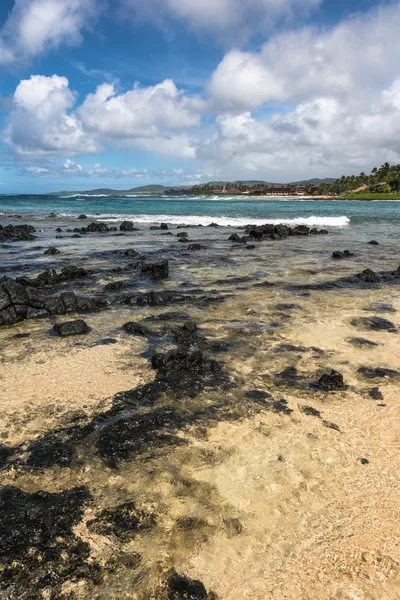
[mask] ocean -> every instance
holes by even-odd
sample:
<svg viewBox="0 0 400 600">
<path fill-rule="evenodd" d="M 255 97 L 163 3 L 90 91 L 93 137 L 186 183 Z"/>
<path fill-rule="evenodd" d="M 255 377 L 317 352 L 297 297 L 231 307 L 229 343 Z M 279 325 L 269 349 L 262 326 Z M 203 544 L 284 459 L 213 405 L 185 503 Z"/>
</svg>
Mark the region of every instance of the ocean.
<svg viewBox="0 0 400 600">
<path fill-rule="evenodd" d="M 1 195 L 0 200 L 0 217 L 17 214 L 30 219 L 45 219 L 51 213 L 56 213 L 59 218 L 74 218 L 83 213 L 90 218 L 101 221 L 116 222 L 122 219 L 129 219 L 139 223 L 155 223 L 159 222 L 195 224 L 207 225 L 212 222 L 222 225 L 240 226 L 250 223 L 258 224 L 268 222 L 275 222 L 293 224 L 304 224 L 321 227 L 344 227 L 358 225 L 376 225 L 383 224 L 388 227 L 395 226 L 400 222 L 400 203 L 396 201 L 319 201 L 307 199 L 277 198 L 209 197 L 173 197 L 132 195 L 116 196 L 67 195 L 63 196 L 39 195 Z"/>
</svg>

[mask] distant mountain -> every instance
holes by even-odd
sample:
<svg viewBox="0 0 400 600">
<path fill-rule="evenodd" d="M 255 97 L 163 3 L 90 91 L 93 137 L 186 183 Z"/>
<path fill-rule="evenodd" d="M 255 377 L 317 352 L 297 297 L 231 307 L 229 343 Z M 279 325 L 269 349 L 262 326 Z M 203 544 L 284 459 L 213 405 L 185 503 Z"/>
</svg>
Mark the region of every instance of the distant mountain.
<svg viewBox="0 0 400 600">
<path fill-rule="evenodd" d="M 121 190 L 109 188 L 100 188 L 89 190 L 71 191 L 67 191 L 53 192 L 47 195 L 81 195 L 117 195 L 133 193 L 163 193 L 167 188 L 161 185 L 147 185 L 133 188 L 126 190 Z"/>
<path fill-rule="evenodd" d="M 319 183 L 317 184 L 326 183 L 334 183 L 336 180 L 336 178 L 323 178 L 325 179 L 317 178 L 312 178 L 314 179 L 303 180 L 299 181 L 291 182 L 291 184 L 296 185 L 304 185 L 308 183 Z"/>
</svg>

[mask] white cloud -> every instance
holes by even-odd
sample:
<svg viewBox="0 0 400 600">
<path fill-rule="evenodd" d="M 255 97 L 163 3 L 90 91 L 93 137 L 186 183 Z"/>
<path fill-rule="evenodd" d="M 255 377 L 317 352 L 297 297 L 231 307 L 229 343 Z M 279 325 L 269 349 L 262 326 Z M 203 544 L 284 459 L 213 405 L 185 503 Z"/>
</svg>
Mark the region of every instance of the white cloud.
<svg viewBox="0 0 400 600">
<path fill-rule="evenodd" d="M 83 131 L 82 124 L 71 110 L 75 102 L 75 96 L 68 86 L 68 81 L 65 77 L 32 75 L 29 80 L 22 80 L 17 87 L 14 96 L 14 107 L 8 117 L 8 123 L 4 135 L 6 142 L 10 144 L 16 154 L 23 155 L 73 156 L 84 153 L 93 153 L 102 151 L 102 147 L 99 141 L 93 136 L 89 136 Z"/>
<path fill-rule="evenodd" d="M 94 94 L 89 94 L 80 106 L 75 108 L 77 97 L 69 87 L 66 77 L 33 75 L 29 79 L 21 81 L 17 87 L 13 97 L 13 108 L 8 117 L 4 137 L 15 153 L 21 155 L 72 156 L 102 152 L 108 143 L 122 149 L 128 149 L 134 145 L 149 151 L 192 158 L 195 154 L 187 134 L 180 131 L 200 124 L 200 112 L 204 103 L 197 98 L 191 98 L 182 94 L 170 79 L 157 85 L 144 88 L 137 87 L 123 94 L 117 94 L 112 84 L 101 84 Z"/>
<path fill-rule="evenodd" d="M 117 94 L 115 88 L 112 84 L 103 84 L 98 86 L 94 94 L 89 94 L 77 111 L 87 130 L 96 132 L 110 138 L 154 137 L 160 134 L 160 130 L 180 130 L 199 125 L 200 121 L 199 111 L 202 107 L 202 103 L 199 99 L 187 97 L 179 91 L 172 80 L 166 80 L 154 86 L 142 88 L 138 86 L 122 94 Z"/>
<path fill-rule="evenodd" d="M 386 85 L 391 78 L 399 72 L 400 38 L 398 31 L 400 20 L 400 2 L 380 7 L 363 14 L 359 13 L 330 29 L 315 29 L 308 27 L 278 34 L 265 43 L 259 52 L 242 52 L 235 50 L 228 52 L 213 74 L 209 83 L 209 91 L 216 105 L 226 110 L 241 110 L 252 109 L 269 101 L 289 101 L 328 95 L 351 101 L 351 95 L 358 104 L 365 96 L 367 91 L 371 93 L 380 86 Z"/>
<path fill-rule="evenodd" d="M 244 176 L 249 170 L 263 179 L 275 173 L 275 179 L 300 176 L 306 174 L 314 176 L 328 176 L 342 171 L 351 172 L 368 169 L 386 160 L 400 163 L 400 80 L 398 80 L 359 112 L 331 97 L 321 97 L 303 101 L 292 110 L 284 114 L 276 114 L 263 119 L 256 119 L 249 111 L 238 114 L 222 114 L 217 119 L 217 134 L 197 146 L 197 158 L 219 166 L 220 170 L 235 177 Z"/>
<path fill-rule="evenodd" d="M 136 18 L 149 20 L 153 23 L 162 21 L 169 17 L 175 18 L 188 25 L 191 30 L 218 36 L 225 40 L 232 41 L 236 44 L 258 33 L 264 34 L 279 22 L 291 20 L 295 17 L 305 17 L 309 11 L 321 4 L 321 0 L 201 0 L 145 0 L 121 0 L 123 6 L 128 10 L 132 11 Z"/>
<path fill-rule="evenodd" d="M 23 60 L 40 54 L 50 48 L 58 47 L 63 44 L 76 45 L 82 41 L 82 31 L 87 24 L 93 21 L 100 9 L 101 4 L 95 0 L 15 0 L 13 9 L 0 32 L 0 64 L 7 64 Z"/>
</svg>

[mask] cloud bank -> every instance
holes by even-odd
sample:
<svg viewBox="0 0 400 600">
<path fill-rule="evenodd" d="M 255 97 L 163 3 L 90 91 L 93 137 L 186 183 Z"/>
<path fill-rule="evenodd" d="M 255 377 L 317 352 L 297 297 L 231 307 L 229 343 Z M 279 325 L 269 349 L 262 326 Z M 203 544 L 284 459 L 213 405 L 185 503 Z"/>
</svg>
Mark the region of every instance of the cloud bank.
<svg viewBox="0 0 400 600">
<path fill-rule="evenodd" d="M 400 21 L 400 2 L 394 2 L 350 17 L 329 28 L 305 27 L 273 34 L 257 51 L 229 49 L 211 74 L 201 97 L 189 94 L 168 79 L 154 85 L 142 87 L 138 84 L 124 90 L 106 81 L 81 99 L 63 75 L 34 75 L 19 82 L 12 98 L 3 137 L 16 157 L 25 161 L 31 157 L 70 159 L 80 155 L 100 154 L 110 147 L 125 151 L 134 148 L 192 162 L 196 173 L 220 173 L 227 177 L 265 178 L 266 173 L 282 177 L 290 171 L 292 178 L 305 172 L 315 176 L 366 169 L 385 160 L 400 162 L 400 37 L 397 32 Z M 198 30 L 212 25 L 214 31 L 235 26 L 235 18 L 249 27 L 255 14 L 262 23 L 262 10 L 273 16 L 282 9 L 288 13 L 301 6 L 301 2 L 260 0 L 240 4 L 239 12 L 235 11 L 236 0 L 205 0 L 201 16 L 197 15 L 199 2 L 194 0 L 168 0 L 159 4 L 154 0 L 139 5 L 135 0 L 126 0 L 131 8 L 144 11 L 172 14 Z M 91 5 L 89 0 L 78 5 L 69 0 L 65 4 L 71 11 L 71 18 L 78 19 L 74 35 L 67 25 L 60 25 L 59 33 L 42 28 L 36 42 L 25 43 L 26 53 L 42 52 L 47 44 L 76 41 L 84 27 L 83 11 L 88 11 Z M 18 0 L 6 26 L 20 31 L 28 3 Z M 87 175 L 112 175 L 113 171 L 97 164 Z M 29 6 L 59 5 L 58 0 L 33 0 Z M 63 173 L 78 168 L 60 161 Z M 303 2 L 310 8 L 315 2 Z"/>
</svg>

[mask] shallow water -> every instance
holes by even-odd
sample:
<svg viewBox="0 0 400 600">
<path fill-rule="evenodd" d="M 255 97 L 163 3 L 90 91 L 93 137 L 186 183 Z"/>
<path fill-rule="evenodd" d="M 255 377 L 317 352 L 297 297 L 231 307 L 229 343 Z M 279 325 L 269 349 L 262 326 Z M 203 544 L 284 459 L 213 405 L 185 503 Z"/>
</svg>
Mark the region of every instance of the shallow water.
<svg viewBox="0 0 400 600">
<path fill-rule="evenodd" d="M 61 598 L 135 599 L 168 598 L 163 582 L 170 568 L 192 579 L 198 579 L 221 600 L 310 599 L 398 599 L 400 554 L 398 549 L 399 495 L 398 378 L 365 379 L 357 370 L 361 366 L 400 369 L 400 354 L 396 333 L 364 330 L 351 324 L 354 318 L 378 314 L 399 326 L 400 292 L 398 284 L 308 290 L 310 284 L 325 283 L 369 269 L 388 272 L 398 268 L 397 203 L 379 203 L 390 217 L 371 218 L 371 203 L 341 203 L 334 213 L 325 203 L 302 203 L 296 215 L 307 218 L 308 204 L 316 215 L 349 215 L 350 225 L 329 228 L 329 235 L 259 242 L 251 250 L 227 240 L 236 227 L 187 229 L 191 241 L 203 244 L 203 250 L 191 251 L 175 235 L 183 230 L 170 226 L 173 237 L 140 224 L 140 231 L 123 234 L 88 234 L 80 238 L 54 239 L 55 227 L 70 228 L 88 224 L 65 217 L 43 221 L 36 241 L 1 246 L 3 274 L 35 276 L 46 268 L 76 263 L 95 272 L 84 283 L 70 282 L 65 289 L 108 296 L 103 285 L 116 280 L 131 281 L 133 293 L 161 290 L 190 290 L 194 300 L 168 306 L 112 305 L 107 311 L 83 316 L 92 329 L 88 335 L 61 339 L 49 334 L 54 322 L 68 320 L 70 316 L 25 322 L 0 330 L 1 358 L 0 391 L 2 414 L 1 443 L 19 448 L 14 463 L 0 473 L 2 485 L 11 484 L 29 493 L 39 490 L 58 492 L 86 484 L 93 498 L 73 532 L 90 546 L 90 561 L 100 564 L 101 582 L 74 574 L 36 592 L 38 598 L 50 598 L 51 590 Z M 193 395 L 170 389 L 151 403 L 118 405 L 114 394 L 152 382 L 156 376 L 148 357 L 176 346 L 164 326 L 181 324 L 193 320 L 210 343 L 205 354 L 220 363 L 226 383 L 205 386 Z M 104 509 L 133 501 L 146 513 L 155 515 L 155 524 L 126 536 L 93 532 L 87 524 Z M 30 445 L 63 428 L 76 427 L 79 434 L 91 422 L 95 428 L 73 443 L 74 459 L 63 465 L 29 466 Z M 125 418 L 158 416 L 168 410 L 175 416 L 153 428 L 148 443 L 127 453 L 118 446 L 126 437 Z M 134 277 L 133 258 L 124 256 L 125 248 L 136 248 L 145 259 L 169 259 L 170 278 L 157 283 Z M 347 388 L 329 393 L 311 385 L 333 368 L 343 374 Z M 121 326 L 131 320 L 144 323 L 162 337 L 151 338 L 130 336 Z M 111 427 L 117 428 L 117 463 L 111 464 L 102 436 Z M 337 262 L 331 258 L 332 251 L 348 249 L 355 255 Z M 377 346 L 355 348 L 350 338 L 365 337 Z M 378 386 L 384 398 L 379 402 L 369 397 L 367 389 Z M 376 313 L 376 302 L 392 305 L 394 313 Z M 57 245 L 62 253 L 48 257 L 42 253 L 49 245 Z M 264 391 L 273 398 L 248 397 L 250 390 Z M 11 599 L 21 598 L 21 588 L 4 592 Z M 168 321 L 154 319 L 168 312 L 181 313 Z M 199 300 L 205 296 L 222 296 L 218 303 Z M 213 351 L 212 342 L 224 343 L 223 351 Z M 313 407 L 321 416 L 307 414 L 305 407 Z M 295 376 L 280 375 L 295 366 Z M 370 238 L 379 240 L 379 246 L 367 245 Z M 107 337 L 117 343 L 97 345 Z M 48 455 L 54 457 L 55 446 L 50 444 Z M 23 332 L 30 337 L 16 339 Z"/>
</svg>

